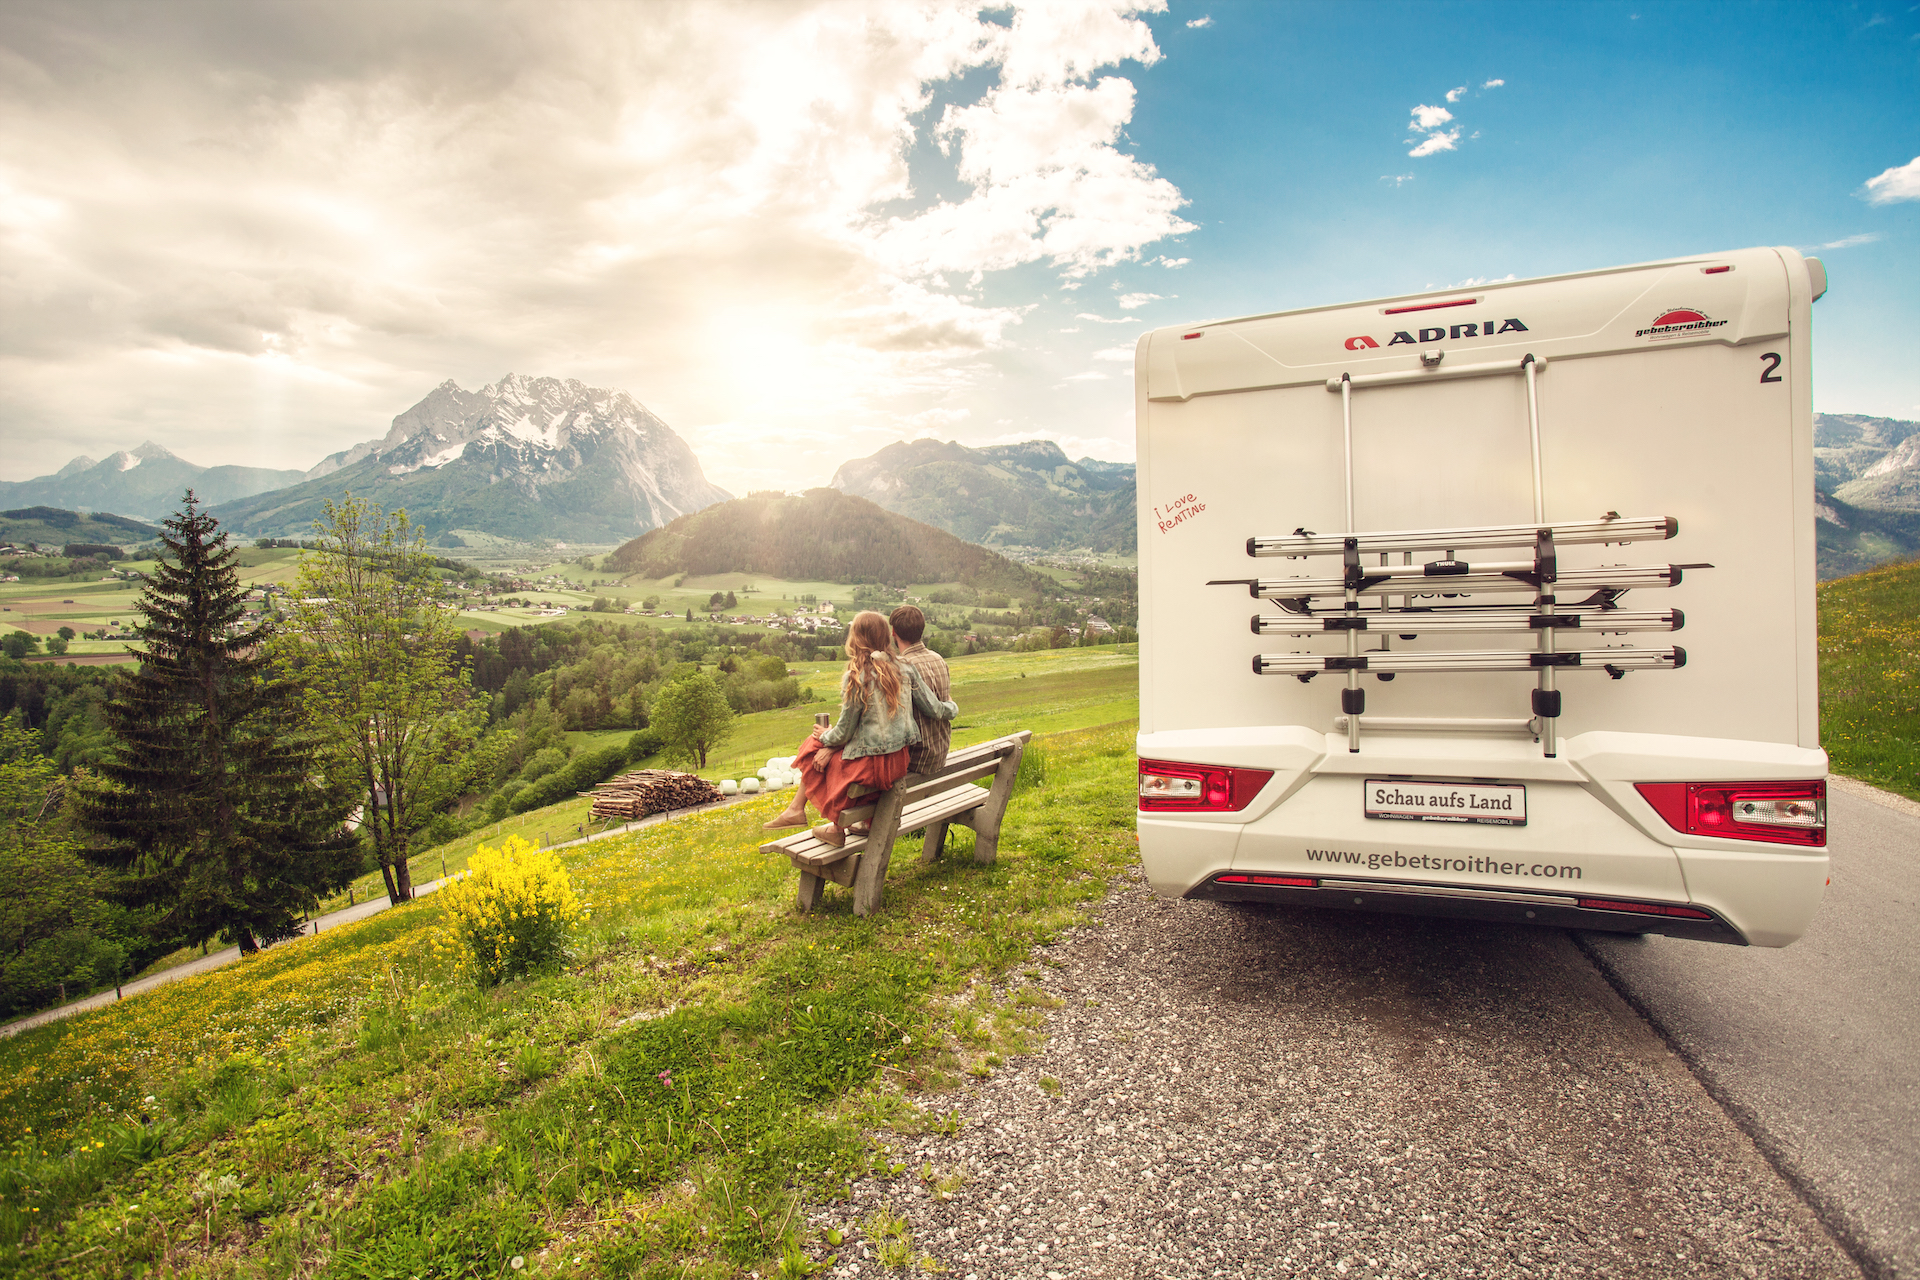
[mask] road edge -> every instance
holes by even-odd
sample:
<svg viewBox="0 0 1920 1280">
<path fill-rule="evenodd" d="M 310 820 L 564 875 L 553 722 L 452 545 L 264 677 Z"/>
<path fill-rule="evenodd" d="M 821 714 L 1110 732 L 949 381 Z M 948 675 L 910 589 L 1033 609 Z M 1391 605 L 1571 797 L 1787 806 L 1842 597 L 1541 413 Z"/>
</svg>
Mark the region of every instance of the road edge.
<svg viewBox="0 0 1920 1280">
<path fill-rule="evenodd" d="M 1786 1183 L 1867 1280 L 1899 1280 L 1893 1265 L 1877 1256 L 1865 1242 L 1863 1234 L 1843 1208 L 1817 1193 L 1800 1173 L 1788 1152 L 1775 1141 L 1754 1112 L 1724 1090 L 1709 1068 L 1672 1033 L 1590 941 L 1590 931 L 1567 930 L 1575 945 L 1622 1000 L 1658 1034 L 1664 1044 L 1680 1059 L 1715 1104 L 1754 1145 L 1763 1158 Z M 1920 814 L 1920 805 L 1844 778 L 1855 787 L 1889 796 Z"/>
</svg>

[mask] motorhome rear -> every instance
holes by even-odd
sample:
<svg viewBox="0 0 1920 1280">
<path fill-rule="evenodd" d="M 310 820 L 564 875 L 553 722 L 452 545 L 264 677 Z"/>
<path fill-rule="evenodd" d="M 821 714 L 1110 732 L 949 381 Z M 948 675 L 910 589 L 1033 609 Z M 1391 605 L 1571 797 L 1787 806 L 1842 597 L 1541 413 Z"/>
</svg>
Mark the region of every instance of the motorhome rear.
<svg viewBox="0 0 1920 1280">
<path fill-rule="evenodd" d="M 1826 285 L 1822 265 L 1789 249 L 1759 249 L 1157 330 L 1139 340 L 1136 368 L 1141 596 L 1140 847 L 1149 878 L 1161 894 L 1486 918 L 1783 947 L 1804 934 L 1826 885 L 1825 757 L 1818 736 L 1809 314 Z"/>
</svg>

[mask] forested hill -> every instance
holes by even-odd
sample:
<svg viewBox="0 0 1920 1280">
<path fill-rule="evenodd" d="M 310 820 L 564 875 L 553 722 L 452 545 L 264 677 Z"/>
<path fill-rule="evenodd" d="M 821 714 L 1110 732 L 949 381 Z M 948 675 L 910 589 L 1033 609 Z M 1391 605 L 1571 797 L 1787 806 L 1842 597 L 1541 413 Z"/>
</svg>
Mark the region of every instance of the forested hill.
<svg viewBox="0 0 1920 1280">
<path fill-rule="evenodd" d="M 974 587 L 1027 596 L 1052 594 L 1058 588 L 1030 570 L 941 530 L 885 510 L 870 501 L 820 487 L 796 496 L 760 492 L 683 516 L 618 548 L 607 560 L 608 568 L 655 578 L 681 573 L 747 572 L 797 581 L 892 584 L 959 582 Z"/>
</svg>

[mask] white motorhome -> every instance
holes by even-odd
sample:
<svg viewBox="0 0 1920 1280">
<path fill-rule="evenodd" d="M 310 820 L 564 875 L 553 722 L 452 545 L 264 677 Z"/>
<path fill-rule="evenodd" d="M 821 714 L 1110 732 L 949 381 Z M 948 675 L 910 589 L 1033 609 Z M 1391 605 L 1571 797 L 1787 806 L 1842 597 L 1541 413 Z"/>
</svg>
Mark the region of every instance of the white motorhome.
<svg viewBox="0 0 1920 1280">
<path fill-rule="evenodd" d="M 1823 265 L 1790 249 L 1764 248 L 1157 330 L 1139 339 L 1136 364 L 1141 622 L 1139 839 L 1147 876 L 1160 894 L 1524 922 L 1779 947 L 1805 933 L 1826 885 L 1825 757 L 1818 738 L 1809 307 L 1826 290 Z"/>
</svg>

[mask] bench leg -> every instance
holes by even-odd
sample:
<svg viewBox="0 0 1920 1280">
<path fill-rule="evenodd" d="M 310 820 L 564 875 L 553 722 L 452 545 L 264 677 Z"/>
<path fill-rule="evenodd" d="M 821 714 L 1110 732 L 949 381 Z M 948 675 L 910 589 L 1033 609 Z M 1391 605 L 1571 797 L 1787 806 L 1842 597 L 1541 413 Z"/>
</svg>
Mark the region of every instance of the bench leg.
<svg viewBox="0 0 1920 1280">
<path fill-rule="evenodd" d="M 904 804 L 903 784 L 899 784 L 880 799 L 874 810 L 866 846 L 860 856 L 854 884 L 854 914 L 862 917 L 872 914 L 881 904 L 892 844 L 896 836 Z"/>
<path fill-rule="evenodd" d="M 923 848 L 921 859 L 923 863 L 930 864 L 938 860 L 942 854 L 947 830 L 949 825 L 946 820 L 929 825 L 925 830 Z"/>
<path fill-rule="evenodd" d="M 976 835 L 974 859 L 977 864 L 991 864 L 996 860 L 998 841 L 1006 809 L 1017 774 L 1025 743 L 1021 741 L 1001 762 L 995 774 L 987 802 L 976 812 L 973 824 Z"/>
<path fill-rule="evenodd" d="M 797 899 L 798 910 L 802 913 L 809 913 L 817 909 L 823 895 L 824 881 L 822 877 L 807 871 L 800 871 Z"/>
</svg>

